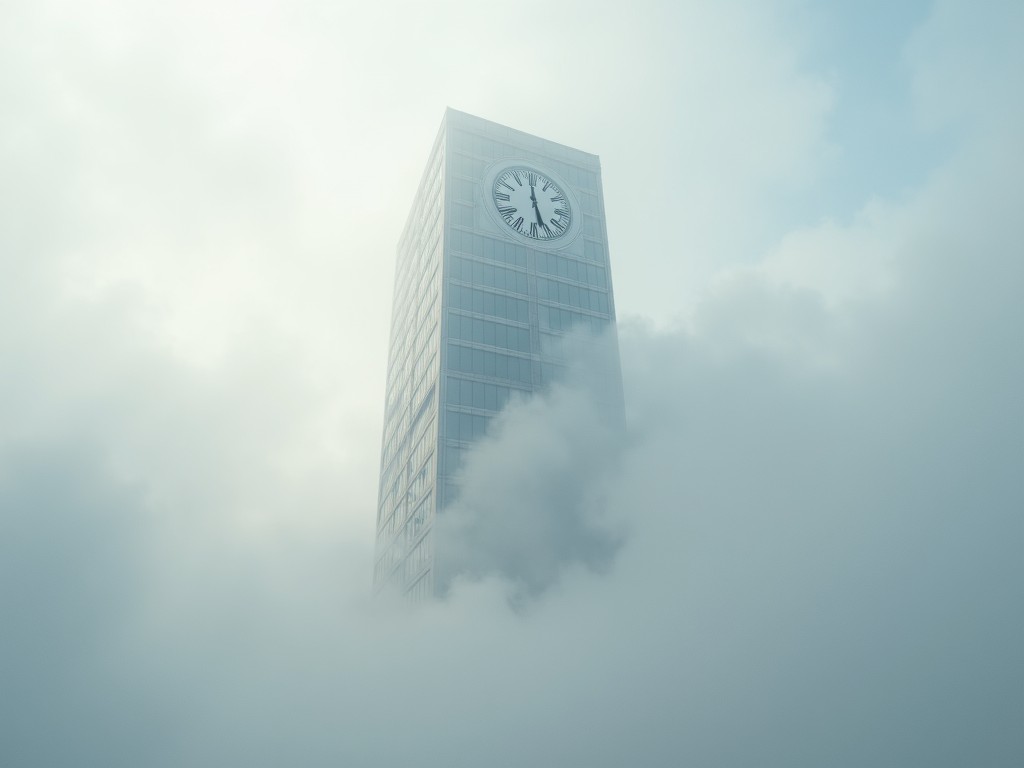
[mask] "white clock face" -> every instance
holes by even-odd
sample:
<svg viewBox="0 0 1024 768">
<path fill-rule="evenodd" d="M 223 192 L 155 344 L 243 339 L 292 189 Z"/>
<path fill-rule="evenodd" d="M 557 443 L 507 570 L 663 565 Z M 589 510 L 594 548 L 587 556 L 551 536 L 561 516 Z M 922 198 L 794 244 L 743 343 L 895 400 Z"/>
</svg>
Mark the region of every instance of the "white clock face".
<svg viewBox="0 0 1024 768">
<path fill-rule="evenodd" d="M 565 194 L 556 183 L 542 173 L 527 167 L 512 167 L 506 169 L 495 178 L 492 189 L 492 199 L 499 215 L 511 229 L 523 236 L 537 240 L 553 240 L 561 237 L 569 231 L 572 221 L 572 211 Z"/>
</svg>

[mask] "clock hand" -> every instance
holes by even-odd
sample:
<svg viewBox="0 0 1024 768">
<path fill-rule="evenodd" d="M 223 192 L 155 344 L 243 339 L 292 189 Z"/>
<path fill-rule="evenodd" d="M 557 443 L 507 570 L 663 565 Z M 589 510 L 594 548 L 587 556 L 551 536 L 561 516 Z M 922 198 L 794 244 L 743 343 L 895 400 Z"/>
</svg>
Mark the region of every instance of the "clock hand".
<svg viewBox="0 0 1024 768">
<path fill-rule="evenodd" d="M 533 185 L 531 185 L 531 195 L 530 195 L 537 220 L 537 221 L 542 227 L 544 224 L 542 217 L 540 213 L 538 204 Z"/>
</svg>

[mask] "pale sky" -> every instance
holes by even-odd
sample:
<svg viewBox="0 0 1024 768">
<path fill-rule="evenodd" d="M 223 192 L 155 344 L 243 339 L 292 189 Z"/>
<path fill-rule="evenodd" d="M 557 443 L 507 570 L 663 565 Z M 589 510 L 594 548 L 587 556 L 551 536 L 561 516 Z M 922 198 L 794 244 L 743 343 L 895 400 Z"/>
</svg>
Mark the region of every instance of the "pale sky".
<svg viewBox="0 0 1024 768">
<path fill-rule="evenodd" d="M 1014 2 L 469 3 L 35 1 L 0 5 L 0 766 L 402 766 L 1015 766 L 1024 763 L 1024 216 L 1024 9 Z M 510 411 L 468 466 L 467 488 L 531 488 L 527 501 L 509 491 L 480 525 L 510 552 L 478 563 L 446 602 L 413 611 L 369 598 L 394 249 L 446 105 L 600 155 L 627 405 L 627 439 L 597 434 L 585 394 L 567 390 Z M 619 547 L 599 569 L 585 567 L 544 526 L 567 505 L 579 524 L 613 532 Z M 526 603 L 508 603 L 522 576 L 543 569 L 546 587 Z"/>
</svg>

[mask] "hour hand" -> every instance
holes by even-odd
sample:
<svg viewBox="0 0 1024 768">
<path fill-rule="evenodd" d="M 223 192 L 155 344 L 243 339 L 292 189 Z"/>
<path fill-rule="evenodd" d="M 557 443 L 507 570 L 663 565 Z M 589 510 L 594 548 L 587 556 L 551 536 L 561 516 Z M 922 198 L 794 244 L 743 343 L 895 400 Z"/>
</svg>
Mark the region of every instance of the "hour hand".
<svg viewBox="0 0 1024 768">
<path fill-rule="evenodd" d="M 537 219 L 538 225 L 545 226 L 543 219 L 539 210 L 539 207 L 535 199 L 533 205 L 534 211 Z"/>
</svg>

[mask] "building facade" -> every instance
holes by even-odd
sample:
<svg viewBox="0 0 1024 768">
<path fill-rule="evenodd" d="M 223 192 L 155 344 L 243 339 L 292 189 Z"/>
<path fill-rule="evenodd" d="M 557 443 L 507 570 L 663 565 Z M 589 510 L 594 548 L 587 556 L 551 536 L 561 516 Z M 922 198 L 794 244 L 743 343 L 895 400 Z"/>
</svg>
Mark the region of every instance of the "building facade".
<svg viewBox="0 0 1024 768">
<path fill-rule="evenodd" d="M 380 474 L 374 583 L 378 590 L 390 584 L 416 601 L 435 594 L 433 522 L 458 495 L 457 473 L 467 450 L 487 432 L 490 420 L 513 398 L 539 390 L 559 378 L 566 363 L 560 340 L 572 328 L 601 333 L 615 321 L 599 157 L 449 109 L 436 139 L 397 250 Z"/>
</svg>

